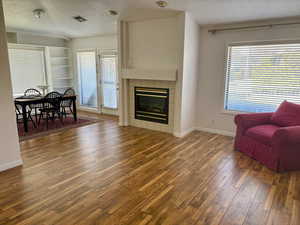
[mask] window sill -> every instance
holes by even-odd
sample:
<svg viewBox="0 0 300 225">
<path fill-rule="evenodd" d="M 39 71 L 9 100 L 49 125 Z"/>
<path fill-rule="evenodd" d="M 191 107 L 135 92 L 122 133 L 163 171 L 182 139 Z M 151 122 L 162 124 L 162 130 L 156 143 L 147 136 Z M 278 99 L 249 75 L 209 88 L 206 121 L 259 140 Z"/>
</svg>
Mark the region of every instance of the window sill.
<svg viewBox="0 0 300 225">
<path fill-rule="evenodd" d="M 244 114 L 248 112 L 236 111 L 232 111 L 223 109 L 221 112 L 221 114 L 232 115 L 234 116 L 240 114 Z"/>
</svg>

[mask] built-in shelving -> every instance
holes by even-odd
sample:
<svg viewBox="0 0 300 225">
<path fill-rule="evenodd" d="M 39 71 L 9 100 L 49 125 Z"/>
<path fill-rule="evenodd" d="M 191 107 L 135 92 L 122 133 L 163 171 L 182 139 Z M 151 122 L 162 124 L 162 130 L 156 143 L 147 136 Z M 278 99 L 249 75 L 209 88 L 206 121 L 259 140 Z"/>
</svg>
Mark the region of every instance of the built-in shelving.
<svg viewBox="0 0 300 225">
<path fill-rule="evenodd" d="M 52 62 L 52 65 L 54 69 L 63 68 L 70 67 L 70 65 L 58 64 L 53 64 Z"/>
<path fill-rule="evenodd" d="M 73 77 L 61 77 L 59 78 L 54 78 L 57 80 L 73 80 Z"/>
<path fill-rule="evenodd" d="M 52 60 L 63 59 L 69 59 L 69 57 L 65 56 L 55 56 L 57 57 L 53 56 L 52 59 Z"/>
<path fill-rule="evenodd" d="M 47 64 L 47 74 L 48 78 L 49 90 L 52 91 L 64 92 L 66 89 L 74 86 L 73 82 L 73 78 L 71 61 L 71 54 L 69 49 L 64 47 L 47 47 L 46 50 L 46 55 L 49 59 Z"/>
</svg>

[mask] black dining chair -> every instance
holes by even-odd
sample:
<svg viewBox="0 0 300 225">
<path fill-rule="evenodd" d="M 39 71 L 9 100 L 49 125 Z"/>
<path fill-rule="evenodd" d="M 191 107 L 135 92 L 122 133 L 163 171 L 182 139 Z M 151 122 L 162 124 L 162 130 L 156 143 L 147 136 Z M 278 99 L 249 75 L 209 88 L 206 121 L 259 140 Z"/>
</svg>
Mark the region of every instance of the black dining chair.
<svg viewBox="0 0 300 225">
<path fill-rule="evenodd" d="M 15 108 L 16 116 L 17 123 L 23 123 L 23 114 L 22 107 L 21 105 L 15 104 Z M 34 128 L 38 127 L 37 126 L 33 119 L 31 115 L 31 110 L 29 107 L 28 110 L 26 112 L 27 117 L 28 121 L 32 122 Z"/>
<path fill-rule="evenodd" d="M 41 104 L 32 104 L 28 106 L 32 109 L 30 110 L 33 111 L 33 115 L 35 116 L 35 121 L 37 125 L 38 123 L 39 109 L 43 108 L 43 105 Z M 24 95 L 26 97 L 41 97 L 42 95 L 40 91 L 36 89 L 32 88 L 28 88 L 30 89 L 25 90 Z"/>
<path fill-rule="evenodd" d="M 60 120 L 60 121 L 63 125 L 63 118 L 61 110 L 61 106 L 62 96 L 60 93 L 54 91 L 49 93 L 44 97 L 44 99 L 43 108 L 39 109 L 40 113 L 38 124 L 40 124 L 42 118 L 46 120 L 46 126 L 48 130 L 48 127 L 49 119 L 51 119 L 54 123 L 56 114 Z M 45 119 L 44 117 L 45 115 Z"/>
<path fill-rule="evenodd" d="M 73 114 L 72 101 L 73 100 L 67 99 L 63 100 L 62 99 L 61 105 L 62 113 L 65 117 L 66 118 L 68 114 Z M 69 88 L 64 92 L 63 96 L 74 96 L 75 94 L 75 90 L 73 88 Z"/>
<path fill-rule="evenodd" d="M 42 96 L 41 92 L 39 90 L 32 88 L 30 88 L 26 90 L 25 89 L 24 96 Z"/>
</svg>

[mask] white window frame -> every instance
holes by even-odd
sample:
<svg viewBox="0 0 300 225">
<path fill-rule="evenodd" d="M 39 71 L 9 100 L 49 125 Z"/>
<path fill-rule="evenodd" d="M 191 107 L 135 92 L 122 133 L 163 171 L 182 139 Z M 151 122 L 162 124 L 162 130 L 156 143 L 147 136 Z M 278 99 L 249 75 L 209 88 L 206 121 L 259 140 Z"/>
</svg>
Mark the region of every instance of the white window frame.
<svg viewBox="0 0 300 225">
<path fill-rule="evenodd" d="M 225 61 L 224 68 L 223 82 L 222 99 L 222 106 L 221 113 L 224 114 L 234 115 L 241 114 L 247 114 L 252 112 L 250 112 L 229 110 L 225 109 L 225 99 L 226 95 L 225 93 L 227 88 L 228 82 L 228 74 L 229 64 L 228 60 L 229 52 L 229 47 L 239 46 L 254 45 L 263 45 L 282 44 L 300 44 L 300 40 L 298 39 L 290 40 L 284 39 L 281 39 L 277 40 L 270 40 L 252 41 L 238 42 L 226 43 L 225 46 L 224 63 Z"/>
<path fill-rule="evenodd" d="M 8 49 L 14 49 L 31 50 L 36 50 L 41 51 L 43 52 L 44 64 L 43 62 L 44 70 L 43 85 L 48 85 L 48 81 L 47 64 L 46 51 L 46 47 L 44 46 L 38 45 L 34 45 L 20 44 L 8 43 Z"/>
</svg>

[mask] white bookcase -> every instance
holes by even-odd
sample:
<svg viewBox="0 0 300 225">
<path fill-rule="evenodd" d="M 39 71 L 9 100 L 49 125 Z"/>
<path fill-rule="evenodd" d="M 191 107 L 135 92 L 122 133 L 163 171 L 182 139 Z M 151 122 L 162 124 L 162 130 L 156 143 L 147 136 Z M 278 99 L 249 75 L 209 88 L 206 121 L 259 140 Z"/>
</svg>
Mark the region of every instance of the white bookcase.
<svg viewBox="0 0 300 225">
<path fill-rule="evenodd" d="M 74 82 L 72 68 L 72 59 L 70 51 L 70 49 L 65 47 L 46 47 L 45 50 L 45 54 L 47 65 L 47 76 L 49 88 L 48 90 L 51 91 L 57 91 L 61 93 L 63 93 L 66 89 L 74 86 Z"/>
</svg>

